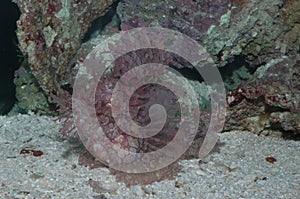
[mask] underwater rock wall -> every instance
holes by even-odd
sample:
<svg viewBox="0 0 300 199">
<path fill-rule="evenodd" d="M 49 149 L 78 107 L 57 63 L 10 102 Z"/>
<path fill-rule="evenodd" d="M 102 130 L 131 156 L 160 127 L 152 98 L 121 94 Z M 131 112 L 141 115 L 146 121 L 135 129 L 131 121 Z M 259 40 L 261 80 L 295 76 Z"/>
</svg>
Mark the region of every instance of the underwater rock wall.
<svg viewBox="0 0 300 199">
<path fill-rule="evenodd" d="M 295 56 L 287 56 L 271 61 L 265 65 L 260 67 L 254 74 L 252 79 L 240 85 L 237 89 L 230 91 L 227 96 L 228 107 L 227 123 L 226 121 L 225 130 L 247 130 L 257 134 L 269 134 L 276 129 L 282 137 L 291 138 L 300 132 L 300 55 Z"/>
<path fill-rule="evenodd" d="M 159 2 L 151 0 L 143 0 L 139 1 L 123 0 L 118 7 L 118 13 L 122 22 L 121 27 L 138 27 L 147 22 L 151 26 L 160 26 L 177 30 L 188 35 L 203 45 L 221 67 L 234 61 L 234 57 L 238 55 L 243 55 L 250 66 L 255 68 L 285 54 L 296 54 L 299 50 L 300 41 L 297 33 L 299 33 L 300 12 L 300 2 L 291 0 L 287 1 L 281 0 L 253 0 L 249 1 L 221 0 L 212 1 L 208 0 L 200 1 L 189 0 L 185 1 L 181 0 L 176 1 L 170 0 Z"/>
<path fill-rule="evenodd" d="M 71 67 L 69 63 L 71 59 L 75 54 L 81 45 L 83 37 L 94 19 L 105 14 L 115 0 L 89 0 L 85 1 L 73 0 L 43 0 L 39 1 L 13 0 L 17 4 L 22 14 L 17 24 L 18 26 L 17 34 L 19 42 L 19 46 L 22 52 L 27 59 L 32 73 L 44 94 L 49 99 L 50 92 L 58 93 L 62 85 L 69 80 Z M 30 94 L 20 93 L 20 95 L 30 97 Z"/>
<path fill-rule="evenodd" d="M 142 26 L 147 23 L 151 26 L 160 26 L 177 30 L 186 34 L 196 40 L 203 45 L 213 58 L 220 70 L 231 73 L 229 77 L 230 81 L 224 79 L 228 93 L 228 112 L 225 130 L 248 130 L 258 134 L 263 133 L 268 135 L 269 130 L 275 130 L 286 132 L 285 136 L 289 137 L 300 132 L 299 120 L 300 102 L 300 66 L 299 62 L 300 40 L 299 34 L 300 30 L 300 2 L 295 0 L 265 0 L 237 1 L 233 0 L 199 1 L 190 0 L 186 1 L 175 1 L 169 0 L 161 2 L 146 0 L 137 1 L 125 0 L 118 5 L 118 11 L 121 21 L 121 27 L 125 29 Z M 240 64 L 235 72 L 236 64 Z"/>
<path fill-rule="evenodd" d="M 159 26 L 182 32 L 199 42 L 210 54 L 223 74 L 229 72 L 224 81 L 228 90 L 228 114 L 225 130 L 235 129 L 252 131 L 256 133 L 264 133 L 273 129 L 299 135 L 299 89 L 299 81 L 300 21 L 300 0 L 213 0 L 167 0 L 163 1 L 145 0 L 123 0 L 118 4 L 117 14 L 121 23 L 120 30 L 126 30 L 137 27 L 146 26 L 154 27 Z M 71 65 L 77 61 L 81 62 L 88 53 L 100 42 L 108 36 L 110 31 L 106 28 L 106 34 L 99 36 L 84 43 L 82 41 L 88 28 L 93 20 L 105 14 L 112 4 L 117 1 L 111 0 L 80 1 L 76 0 L 32 1 L 15 0 L 23 14 L 18 23 L 18 36 L 21 49 L 28 60 L 31 71 L 47 98 L 52 91 L 56 95 L 62 86 L 71 83 L 74 75 Z M 114 26 L 110 30 L 118 27 Z"/>
</svg>

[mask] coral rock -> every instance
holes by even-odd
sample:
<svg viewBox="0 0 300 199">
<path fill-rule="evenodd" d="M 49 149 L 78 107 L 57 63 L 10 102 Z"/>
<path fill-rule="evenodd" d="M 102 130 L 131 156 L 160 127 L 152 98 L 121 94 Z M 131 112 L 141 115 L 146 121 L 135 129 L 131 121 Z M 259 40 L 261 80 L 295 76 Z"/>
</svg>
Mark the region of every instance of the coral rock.
<svg viewBox="0 0 300 199">
<path fill-rule="evenodd" d="M 160 26 L 177 30 L 188 35 L 202 44 L 213 57 L 220 66 L 224 66 L 229 63 L 238 55 L 243 55 L 249 65 L 255 68 L 285 54 L 290 54 L 294 55 L 298 52 L 300 43 L 299 37 L 300 5 L 299 1 L 295 0 L 286 1 L 280 0 L 250 0 L 252 1 L 221 0 L 209 1 L 211 0 L 165 1 L 160 2 L 148 0 L 133 1 L 129 0 L 123 0 L 118 7 L 118 11 L 123 27 L 129 26 L 138 27 L 147 22 L 152 26 Z"/>
<path fill-rule="evenodd" d="M 22 14 L 17 24 L 18 26 L 17 34 L 21 50 L 28 59 L 32 72 L 43 90 L 48 97 L 51 91 L 57 92 L 65 81 L 68 81 L 70 70 L 69 62 L 79 48 L 86 32 L 92 21 L 98 17 L 104 15 L 113 3 L 115 0 L 96 0 L 90 1 L 68 0 L 43 0 L 37 1 L 15 0 L 14 1 L 19 7 Z"/>
<path fill-rule="evenodd" d="M 266 129 L 273 130 L 279 130 L 283 132 L 290 132 L 296 134 L 300 133 L 299 123 L 300 123 L 300 72 L 300 56 L 292 56 L 290 57 L 283 57 L 280 59 L 273 60 L 267 64 L 259 68 L 254 75 L 253 79 L 239 86 L 236 90 L 230 91 L 227 97 L 228 105 L 228 112 L 227 121 L 225 129 L 227 130 L 231 129 L 248 130 L 259 133 Z"/>
</svg>

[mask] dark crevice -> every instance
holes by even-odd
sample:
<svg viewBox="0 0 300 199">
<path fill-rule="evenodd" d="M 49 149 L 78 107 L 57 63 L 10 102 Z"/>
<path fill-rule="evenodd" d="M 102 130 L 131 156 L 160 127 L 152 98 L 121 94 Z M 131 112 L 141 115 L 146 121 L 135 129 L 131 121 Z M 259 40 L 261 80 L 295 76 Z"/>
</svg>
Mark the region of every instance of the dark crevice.
<svg viewBox="0 0 300 199">
<path fill-rule="evenodd" d="M 0 34 L 1 43 L 0 52 L 1 61 L 0 76 L 1 85 L 0 92 L 0 114 L 7 114 L 11 110 L 14 105 L 16 101 L 15 95 L 16 91 L 15 90 L 15 86 L 13 82 L 15 69 L 16 71 L 20 65 L 21 60 L 17 57 L 20 56 L 17 39 L 16 32 L 17 27 L 16 22 L 20 16 L 20 12 L 16 4 L 12 3 L 11 0 L 2 0 L 1 3 L 1 10 L 0 12 L 2 16 L 0 18 L 1 29 Z"/>
<path fill-rule="evenodd" d="M 94 38 L 99 35 L 110 22 L 112 22 L 114 16 L 116 16 L 117 8 L 119 1 L 118 1 L 113 4 L 108 12 L 103 16 L 99 17 L 93 21 L 90 27 L 85 35 L 84 40 L 83 38 L 83 43 L 88 41 L 93 38 Z"/>
<path fill-rule="evenodd" d="M 290 109 L 288 108 L 277 107 L 266 104 L 265 107 L 265 111 L 269 113 L 276 112 L 287 112 L 285 111 L 290 112 Z"/>
<path fill-rule="evenodd" d="M 224 67 L 219 68 L 219 72 L 220 72 L 224 82 L 226 90 L 232 90 L 236 89 L 239 85 L 246 81 L 252 76 L 255 71 L 254 69 L 250 67 L 246 60 L 246 57 L 242 55 L 238 55 L 233 57 L 231 62 L 226 64 Z"/>
<path fill-rule="evenodd" d="M 186 68 L 188 67 L 178 69 L 178 68 L 172 66 L 170 66 L 174 69 L 181 74 L 181 75 L 189 80 L 193 80 L 201 82 L 204 81 L 201 75 L 195 67 L 191 68 Z"/>
<path fill-rule="evenodd" d="M 287 131 L 283 131 L 282 134 L 282 138 L 288 140 L 300 141 L 300 134 L 299 132 Z"/>
</svg>

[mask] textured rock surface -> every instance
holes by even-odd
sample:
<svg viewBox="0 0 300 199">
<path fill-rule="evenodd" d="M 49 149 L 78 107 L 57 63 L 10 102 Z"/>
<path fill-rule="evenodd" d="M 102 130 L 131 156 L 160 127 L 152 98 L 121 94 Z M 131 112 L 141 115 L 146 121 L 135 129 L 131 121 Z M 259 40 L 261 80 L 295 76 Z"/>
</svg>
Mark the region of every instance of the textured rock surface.
<svg viewBox="0 0 300 199">
<path fill-rule="evenodd" d="M 47 99 L 39 86 L 38 82 L 36 80 L 29 69 L 24 69 L 26 68 L 22 67 L 15 72 L 15 76 L 14 83 L 16 86 L 16 95 L 17 101 L 18 99 L 17 105 L 20 110 L 20 112 L 24 112 L 31 111 L 35 113 L 42 114 L 48 113 L 50 112 Z"/>
<path fill-rule="evenodd" d="M 85 34 L 92 21 L 98 17 L 104 15 L 113 3 L 115 0 L 95 0 L 91 1 L 63 0 L 49 1 L 47 0 L 37 1 L 15 0 L 22 14 L 18 23 L 18 29 L 17 33 L 20 46 L 23 53 L 28 59 L 32 73 L 42 89 L 46 94 L 47 97 L 51 91 L 58 92 L 62 84 L 63 84 L 67 81 L 70 70 L 69 62 L 79 48 Z"/>
<path fill-rule="evenodd" d="M 282 1 L 284 0 L 259 0 L 243 1 L 227 0 L 223 1 L 219 0 L 215 1 L 206 0 L 202 1 L 197 0 L 179 1 L 174 1 L 170 0 L 161 2 L 146 0 L 137 1 L 125 0 L 120 3 L 118 9 L 118 13 L 121 19 L 122 27 L 125 28 L 129 26 L 136 27 L 140 26 L 146 22 L 153 26 L 159 25 L 168 28 L 178 30 L 199 41 L 208 51 L 212 55 L 219 66 L 223 66 L 234 61 L 235 56 L 242 55 L 248 64 L 255 68 L 275 58 L 280 57 L 284 54 L 295 54 L 299 49 L 300 42 L 298 34 L 299 30 L 300 14 L 300 3 L 296 0 Z"/>
<path fill-rule="evenodd" d="M 300 27 L 300 2 L 296 0 L 253 0 L 249 1 L 223 0 L 186 0 L 168 0 L 160 2 L 149 0 L 124 0 L 118 4 L 117 13 L 120 18 L 122 30 L 144 26 L 160 26 L 177 30 L 193 38 L 206 48 L 220 68 L 225 78 L 226 88 L 231 91 L 228 94 L 229 113 L 225 130 L 236 129 L 250 130 L 256 133 L 262 133 L 270 129 L 275 129 L 287 132 L 299 133 L 299 54 L 300 41 L 299 37 Z M 18 35 L 22 51 L 28 58 L 32 72 L 47 97 L 50 91 L 58 91 L 63 84 L 71 82 L 70 78 L 75 76 L 70 67 L 73 63 L 84 60 L 86 55 L 99 43 L 108 36 L 106 35 L 99 36 L 81 45 L 81 41 L 88 27 L 92 21 L 106 12 L 114 0 L 80 1 L 73 0 L 55 1 L 41 1 L 33 3 L 29 1 L 15 0 L 21 9 L 22 15 L 18 23 Z M 201 87 L 201 83 L 195 83 L 194 88 Z M 109 29 L 105 29 L 107 34 L 111 33 Z M 111 26 L 116 28 L 116 24 Z"/>
<path fill-rule="evenodd" d="M 135 1 L 123 0 L 118 7 L 118 13 L 121 19 L 121 28 L 125 29 L 147 25 L 152 26 L 160 26 L 177 30 L 186 34 L 196 40 L 206 48 L 220 68 L 223 75 L 226 87 L 229 91 L 228 96 L 228 115 L 225 130 L 234 129 L 247 130 L 257 133 L 266 133 L 270 128 L 299 135 L 299 105 L 300 101 L 299 88 L 299 54 L 300 41 L 299 37 L 300 9 L 300 2 L 295 0 L 265 0 L 237 1 L 233 0 L 221 1 L 196 1 L 192 0 L 184 1 L 168 1 L 160 2 L 148 0 Z"/>
<path fill-rule="evenodd" d="M 168 0 L 160 2 L 151 0 L 124 0 L 119 4 L 118 11 L 121 21 L 121 29 L 126 30 L 134 27 L 147 26 L 162 26 L 183 32 L 196 40 L 208 50 L 220 68 L 233 71 L 227 78 L 235 81 L 227 83 L 230 90 L 227 97 L 228 107 L 228 112 L 225 130 L 246 130 L 259 134 L 272 134 L 277 130 L 289 138 L 300 133 L 300 72 L 299 39 L 300 5 L 299 1 L 269 0 L 238 1 L 234 0 L 198 0 L 176 1 Z M 16 72 L 16 82 L 20 94 L 25 92 L 24 96 L 19 96 L 20 104 L 32 110 L 40 110 L 46 108 L 46 96 L 52 91 L 58 92 L 61 86 L 66 83 L 70 83 L 74 74 L 71 65 L 77 61 L 81 62 L 89 52 L 108 35 L 101 35 L 83 44 L 81 42 L 88 27 L 95 18 L 104 14 L 109 7 L 114 1 L 105 0 L 85 1 L 70 0 L 54 1 L 40 1 L 33 3 L 29 1 L 16 0 L 22 12 L 18 32 L 21 49 L 29 60 L 31 72 L 21 69 Z M 160 148 L 170 141 L 175 133 L 169 129 L 163 134 L 153 138 L 141 139 L 126 137 L 126 133 L 118 129 L 111 114 L 111 110 L 109 98 L 112 89 L 111 82 L 115 83 L 121 75 L 132 67 L 131 63 L 137 60 L 117 60 L 111 74 L 112 80 L 104 79 L 100 82 L 96 105 L 98 120 L 107 133 L 107 137 L 126 148 L 148 152 Z M 139 123 L 145 124 L 149 118 L 145 109 L 151 105 L 141 102 L 143 99 L 159 98 L 159 94 L 155 93 L 150 85 L 148 92 L 139 91 L 142 97 L 131 103 L 132 108 L 137 105 L 143 108 L 133 110 L 133 115 Z M 117 175 L 117 178 L 128 180 L 133 184 L 148 183 L 174 175 L 171 168 L 148 175 L 149 179 L 143 174 L 140 181 L 133 181 L 130 176 Z M 201 82 L 189 80 L 202 101 L 201 108 L 209 110 L 208 95 L 210 89 Z M 61 131 L 65 133 L 75 132 L 70 110 Z M 202 140 L 200 133 L 185 157 L 194 156 L 198 150 Z M 96 193 L 115 189 L 99 188 L 100 184 L 90 179 L 88 183 Z M 210 115 L 205 113 L 201 130 L 205 130 Z M 37 82 L 28 80 L 32 72 Z M 131 53 L 138 56 L 145 52 L 141 51 Z M 239 65 L 237 71 L 233 72 L 235 64 Z M 35 98 L 26 98 L 29 92 Z M 42 88 L 43 92 L 39 92 L 38 85 Z M 83 162 L 89 162 L 85 159 L 79 160 Z M 145 63 L 152 61 L 144 60 Z M 135 180 L 139 177 L 133 176 Z"/>
<path fill-rule="evenodd" d="M 228 105 L 228 118 L 225 129 L 240 129 L 252 131 L 258 134 L 263 133 L 268 133 L 269 129 L 278 130 L 282 132 L 291 132 L 299 135 L 300 129 L 300 55 L 297 56 L 283 57 L 279 59 L 273 60 L 258 69 L 255 73 L 253 79 L 241 85 L 235 90 L 229 92 L 227 97 Z"/>
</svg>

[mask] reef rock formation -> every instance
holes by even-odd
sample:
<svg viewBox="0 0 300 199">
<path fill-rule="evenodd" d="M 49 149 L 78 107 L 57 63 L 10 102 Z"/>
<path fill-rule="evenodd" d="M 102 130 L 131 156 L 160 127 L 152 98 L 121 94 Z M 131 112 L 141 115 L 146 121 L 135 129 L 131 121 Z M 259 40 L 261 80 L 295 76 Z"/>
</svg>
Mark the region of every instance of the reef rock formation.
<svg viewBox="0 0 300 199">
<path fill-rule="evenodd" d="M 240 85 L 237 89 L 229 92 L 227 97 L 228 107 L 228 112 L 225 130 L 247 130 L 259 134 L 269 134 L 273 132 L 270 130 L 278 130 L 282 136 L 289 138 L 293 138 L 293 136 L 299 136 L 300 128 L 300 55 L 287 57 L 287 56 L 271 61 L 265 65 L 260 67 L 255 73 L 252 79 L 245 83 Z"/>
<path fill-rule="evenodd" d="M 118 5 L 118 13 L 121 19 L 123 29 L 129 26 L 138 27 L 147 22 L 151 26 L 160 26 L 177 30 L 186 34 L 196 40 L 207 49 L 219 66 L 223 66 L 234 61 L 235 56 L 243 56 L 245 60 L 250 66 L 255 68 L 285 54 L 295 54 L 299 51 L 300 39 L 299 41 L 300 2 L 296 0 L 253 0 L 249 1 L 243 0 L 239 1 L 233 0 L 189 0 L 185 1 L 181 0 L 174 1 L 170 0 L 160 2 L 151 0 L 142 0 L 138 1 L 124 0 Z"/>
<path fill-rule="evenodd" d="M 276 129 L 282 132 L 293 132 L 289 136 L 300 133 L 299 124 L 300 113 L 299 105 L 300 101 L 299 94 L 299 78 L 300 26 L 300 2 L 296 0 L 253 0 L 249 1 L 221 0 L 212 1 L 208 0 L 199 0 L 175 1 L 169 0 L 161 2 L 148 0 L 133 1 L 125 0 L 118 5 L 118 11 L 121 21 L 121 28 L 126 30 L 130 27 L 138 27 L 146 24 L 150 26 L 160 26 L 177 30 L 188 35 L 205 47 L 217 64 L 223 76 L 228 92 L 228 114 L 225 130 L 237 129 L 242 130 L 249 130 L 256 133 L 266 133 L 270 130 Z"/>
<path fill-rule="evenodd" d="M 69 63 L 72 58 L 80 47 L 83 38 L 93 20 L 100 16 L 104 15 L 116 0 L 89 0 L 85 1 L 75 0 L 42 0 L 38 1 L 14 0 L 17 4 L 22 14 L 17 24 L 18 26 L 17 34 L 20 48 L 22 52 L 28 60 L 31 71 L 35 78 L 47 97 L 49 97 L 50 92 L 57 93 L 63 84 L 67 82 L 70 75 L 70 67 Z"/>
</svg>

